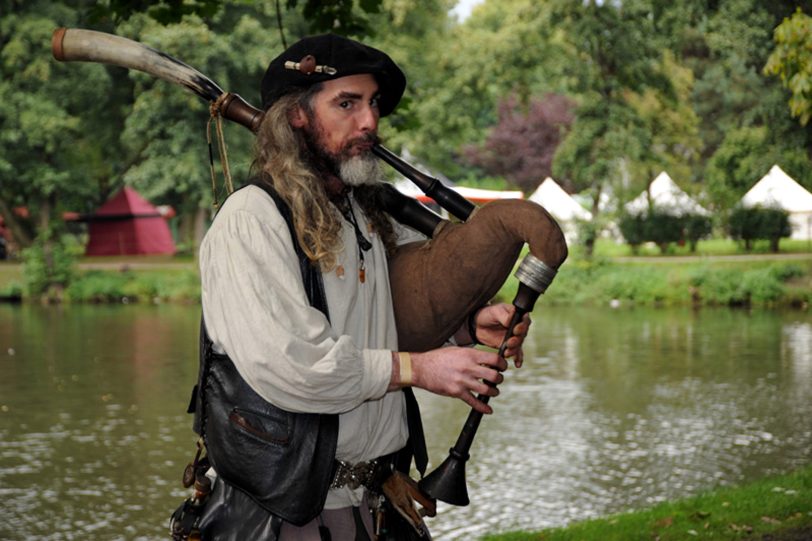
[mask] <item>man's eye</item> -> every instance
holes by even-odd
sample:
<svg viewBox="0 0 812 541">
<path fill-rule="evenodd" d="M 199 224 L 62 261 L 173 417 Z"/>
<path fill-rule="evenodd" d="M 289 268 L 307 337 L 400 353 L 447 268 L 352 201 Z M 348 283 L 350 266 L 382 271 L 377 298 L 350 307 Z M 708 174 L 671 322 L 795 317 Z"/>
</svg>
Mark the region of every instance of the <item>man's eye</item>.
<svg viewBox="0 0 812 541">
<path fill-rule="evenodd" d="M 340 102 L 339 105 L 342 109 L 350 109 L 352 106 L 352 102 L 348 100 L 347 100 Z"/>
<path fill-rule="evenodd" d="M 376 96 L 370 100 L 370 106 L 375 108 L 379 107 L 379 102 L 380 98 Z"/>
</svg>

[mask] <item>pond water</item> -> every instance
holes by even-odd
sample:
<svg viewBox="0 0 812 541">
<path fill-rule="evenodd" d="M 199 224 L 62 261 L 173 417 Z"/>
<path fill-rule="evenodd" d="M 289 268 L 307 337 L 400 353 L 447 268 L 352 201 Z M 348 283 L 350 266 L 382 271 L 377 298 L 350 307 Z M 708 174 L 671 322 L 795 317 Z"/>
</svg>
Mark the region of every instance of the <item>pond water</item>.
<svg viewBox="0 0 812 541">
<path fill-rule="evenodd" d="M 563 308 L 544 308 L 542 298 L 527 345 L 525 367 L 507 372 L 501 395 L 491 401 L 496 413 L 483 419 L 467 465 L 468 490 L 472 504 L 463 508 L 440 504 L 438 517 L 428 522 L 436 539 L 473 539 L 485 533 L 547 527 L 657 503 L 715 487 L 745 482 L 812 463 L 812 314 L 801 312 Z M 53 307 L 0 305 L 0 539 L 97 540 L 166 539 L 168 514 L 188 495 L 179 483 L 183 467 L 192 457 L 195 439 L 185 410 L 196 373 L 197 334 L 200 312 L 194 306 L 87 306 Z M 469 411 L 461 402 L 419 393 L 432 463 L 440 464 L 453 444 Z"/>
</svg>

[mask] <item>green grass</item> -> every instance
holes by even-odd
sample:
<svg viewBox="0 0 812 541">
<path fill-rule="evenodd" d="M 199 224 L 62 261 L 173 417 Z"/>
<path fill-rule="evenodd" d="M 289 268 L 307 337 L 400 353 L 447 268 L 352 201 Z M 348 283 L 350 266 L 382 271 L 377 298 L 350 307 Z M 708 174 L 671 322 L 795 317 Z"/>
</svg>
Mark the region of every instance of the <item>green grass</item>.
<svg viewBox="0 0 812 541">
<path fill-rule="evenodd" d="M 720 306 L 805 307 L 812 303 L 812 257 L 787 261 L 764 259 L 745 260 L 703 259 L 683 261 L 678 258 L 636 259 L 631 261 L 615 260 L 597 257 L 590 261 L 576 256 L 567 260 L 544 296 L 543 302 L 549 304 L 599 306 L 613 304 L 626 305 L 671 306 L 699 305 Z M 498 299 L 510 302 L 519 285 L 512 275 L 497 295 Z"/>
<path fill-rule="evenodd" d="M 550 529 L 537 532 L 517 532 L 486 536 L 486 541 L 647 541 L 656 539 L 662 541 L 699 539 L 705 540 L 770 539 L 777 541 L 784 539 L 790 540 L 812 539 L 812 465 L 789 474 L 765 479 L 740 487 L 718 489 L 687 499 L 663 503 L 651 508 L 575 523 L 563 528 Z"/>
<path fill-rule="evenodd" d="M 688 245 L 682 246 L 671 244 L 668 249 L 666 254 L 662 254 L 658 247 L 650 243 L 640 247 L 637 254 L 633 253 L 630 246 L 607 239 L 599 239 L 595 245 L 594 256 L 609 258 L 637 256 L 659 256 L 663 255 L 676 256 L 696 255 L 701 256 L 754 254 L 770 254 L 768 241 L 756 241 L 751 252 L 745 252 L 742 244 L 729 239 L 712 239 L 699 241 L 696 252 L 691 252 Z M 812 253 L 812 241 L 787 239 L 782 239 L 779 245 L 780 253 Z M 580 248 L 576 246 L 572 250 L 576 256 L 580 252 Z"/>
<path fill-rule="evenodd" d="M 65 300 L 70 302 L 89 303 L 112 302 L 156 302 L 161 301 L 184 302 L 197 302 L 200 298 L 199 276 L 192 268 L 172 268 L 143 269 L 133 270 L 89 270 L 80 272 L 78 276 L 65 291 Z"/>
<path fill-rule="evenodd" d="M 575 248 L 541 301 L 547 304 L 593 306 L 619 305 L 674 306 L 698 305 L 719 306 L 797 307 L 806 308 L 812 303 L 812 253 L 784 260 L 758 255 L 745 259 L 718 257 L 706 253 L 712 251 L 718 256 L 725 256 L 724 251 L 736 245 L 732 241 L 707 241 L 703 249 L 708 257 L 639 257 L 627 260 L 614 243 L 600 242 L 597 253 L 617 250 L 614 258 L 599 255 L 587 260 Z M 195 302 L 200 296 L 196 263 L 191 257 L 136 257 L 81 258 L 77 277 L 65 291 L 64 300 L 71 302 L 120 302 L 124 299 L 134 302 L 163 301 Z M 0 297 L 18 295 L 23 291 L 23 270 L 22 265 L 4 262 L 0 266 Z M 519 285 L 512 274 L 497 295 L 498 300 L 511 302 Z"/>
</svg>

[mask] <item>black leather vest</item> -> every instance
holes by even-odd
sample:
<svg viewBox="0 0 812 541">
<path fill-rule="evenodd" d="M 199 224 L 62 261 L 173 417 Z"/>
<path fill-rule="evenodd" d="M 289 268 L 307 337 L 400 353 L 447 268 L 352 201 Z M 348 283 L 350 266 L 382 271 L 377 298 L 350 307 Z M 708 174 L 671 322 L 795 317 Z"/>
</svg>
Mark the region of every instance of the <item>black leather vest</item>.
<svg viewBox="0 0 812 541">
<path fill-rule="evenodd" d="M 200 343 L 200 365 L 197 386 L 190 409 L 195 413 L 194 430 L 203 437 L 209 458 L 219 477 L 244 492 L 269 512 L 295 525 L 305 525 L 321 512 L 334 474 L 338 427 L 338 415 L 294 413 L 277 408 L 255 393 L 239 374 L 230 358 L 214 352 L 203 322 L 201 322 Z M 309 303 L 329 317 L 321 274 L 308 260 L 297 241 L 289 208 L 269 186 L 255 182 L 271 196 L 289 227 L 300 266 Z"/>
</svg>

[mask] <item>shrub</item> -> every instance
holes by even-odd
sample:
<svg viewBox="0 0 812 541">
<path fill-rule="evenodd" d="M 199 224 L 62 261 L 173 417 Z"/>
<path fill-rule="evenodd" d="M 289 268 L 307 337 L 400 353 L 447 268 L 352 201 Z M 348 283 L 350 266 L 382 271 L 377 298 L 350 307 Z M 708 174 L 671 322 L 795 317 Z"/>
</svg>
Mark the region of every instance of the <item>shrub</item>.
<svg viewBox="0 0 812 541">
<path fill-rule="evenodd" d="M 82 249 L 75 237 L 63 234 L 57 229 L 48 227 L 44 230 L 30 247 L 25 249 L 21 254 L 24 266 L 24 278 L 27 295 L 37 298 L 45 298 L 58 301 L 62 299 L 64 290 L 68 287 L 75 274 L 75 263 Z"/>
<path fill-rule="evenodd" d="M 626 242 L 631 248 L 633 253 L 637 253 L 640 245 L 646 241 L 645 224 L 646 221 L 644 215 L 629 215 L 627 214 L 620 217 L 618 226 L 623 237 Z"/>
<path fill-rule="evenodd" d="M 781 209 L 760 207 L 747 208 L 739 206 L 731 212 L 728 222 L 729 233 L 733 239 L 743 241 L 747 252 L 752 250 L 753 242 L 759 239 L 769 240 L 771 251 L 778 252 L 780 239 L 791 236 L 791 229 L 788 212 Z"/>
<path fill-rule="evenodd" d="M 655 210 L 653 210 L 645 218 L 644 232 L 645 240 L 653 242 L 660 248 L 661 253 L 666 253 L 668 248 L 669 244 L 684 240 L 683 227 L 683 218 Z"/>
<path fill-rule="evenodd" d="M 698 240 L 708 237 L 711 232 L 711 221 L 708 217 L 692 214 L 677 216 L 656 209 L 640 215 L 625 215 L 621 217 L 619 225 L 620 231 L 627 243 L 631 246 L 634 254 L 642 242 L 654 242 L 660 249 L 661 253 L 666 253 L 671 243 L 689 241 L 691 247 L 691 251 L 695 251 Z"/>
<path fill-rule="evenodd" d="M 712 222 L 710 217 L 695 214 L 691 214 L 684 217 L 685 238 L 689 243 L 691 253 L 696 251 L 698 241 L 710 237 L 712 230 Z"/>
</svg>

